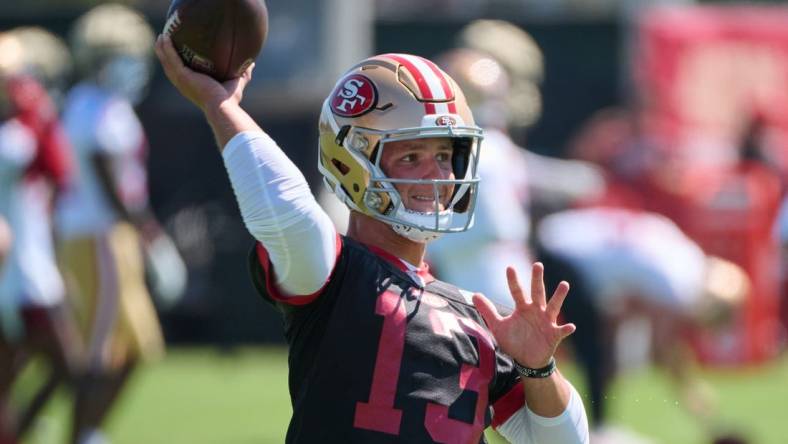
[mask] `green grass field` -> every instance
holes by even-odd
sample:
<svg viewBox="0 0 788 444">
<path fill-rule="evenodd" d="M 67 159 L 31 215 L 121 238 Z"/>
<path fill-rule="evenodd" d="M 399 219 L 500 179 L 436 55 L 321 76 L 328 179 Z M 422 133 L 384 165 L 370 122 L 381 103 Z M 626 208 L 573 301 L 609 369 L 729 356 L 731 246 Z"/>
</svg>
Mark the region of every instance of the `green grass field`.
<svg viewBox="0 0 788 444">
<path fill-rule="evenodd" d="M 282 443 L 290 413 L 287 391 L 286 351 L 279 348 L 246 348 L 233 353 L 219 353 L 209 349 L 174 349 L 162 363 L 141 369 L 111 416 L 107 429 L 114 444 L 151 444 Z M 776 363 L 745 370 L 705 371 L 704 376 L 718 392 L 722 415 L 730 426 L 745 431 L 753 444 L 783 444 L 788 442 L 788 358 Z M 665 378 L 657 372 L 646 370 L 626 375 L 619 380 L 610 394 L 612 415 L 616 422 L 665 444 L 704 444 L 702 432 L 688 417 Z M 67 427 L 67 397 L 62 393 L 48 407 L 42 420 L 25 443 L 30 444 L 54 444 L 63 442 Z M 583 388 L 571 366 L 564 363 L 564 371 L 583 394 Z M 22 386 L 31 386 L 38 374 L 34 369 L 25 375 Z M 25 396 L 24 389 L 17 396 Z"/>
</svg>

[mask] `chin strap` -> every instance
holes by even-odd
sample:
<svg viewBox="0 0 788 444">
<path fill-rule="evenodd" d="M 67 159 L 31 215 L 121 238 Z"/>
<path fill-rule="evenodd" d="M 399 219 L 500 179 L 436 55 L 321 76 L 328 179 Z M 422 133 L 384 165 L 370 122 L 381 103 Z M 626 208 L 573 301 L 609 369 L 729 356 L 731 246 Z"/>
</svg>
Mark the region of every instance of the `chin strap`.
<svg viewBox="0 0 788 444">
<path fill-rule="evenodd" d="M 399 224 L 391 224 L 394 231 L 398 234 L 415 242 L 422 243 L 427 243 L 427 242 L 439 239 L 443 233 L 428 231 L 412 227 Z"/>
<path fill-rule="evenodd" d="M 416 227 L 433 226 L 437 229 L 448 227 L 451 223 L 453 212 L 449 210 L 440 213 L 436 219 L 435 213 L 425 213 L 412 211 L 400 206 L 397 211 L 397 216 L 400 219 L 413 225 L 409 225 L 394 223 L 389 223 L 396 233 L 415 242 L 424 243 L 440 238 L 443 234 L 443 232 L 422 229 Z"/>
</svg>

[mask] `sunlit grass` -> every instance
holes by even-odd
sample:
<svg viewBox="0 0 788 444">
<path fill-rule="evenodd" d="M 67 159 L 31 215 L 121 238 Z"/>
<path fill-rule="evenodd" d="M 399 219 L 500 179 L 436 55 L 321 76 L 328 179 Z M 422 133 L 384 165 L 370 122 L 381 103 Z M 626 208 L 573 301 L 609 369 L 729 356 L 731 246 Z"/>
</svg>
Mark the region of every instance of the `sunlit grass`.
<svg viewBox="0 0 788 444">
<path fill-rule="evenodd" d="M 280 348 L 247 348 L 230 353 L 221 353 L 208 348 L 192 349 L 173 349 L 162 363 L 140 369 L 109 420 L 107 431 L 114 444 L 186 443 L 191 444 L 236 443 L 282 443 L 291 411 L 288 397 L 286 351 Z M 788 361 L 782 360 L 776 363 L 745 370 L 705 371 L 704 376 L 718 392 L 721 416 L 727 420 L 727 425 L 746 432 L 754 444 L 783 444 L 788 434 Z M 612 419 L 617 423 L 665 444 L 699 444 L 707 442 L 701 429 L 688 415 L 676 393 L 663 374 L 652 369 L 646 369 L 620 377 L 609 395 Z M 64 442 L 68 427 L 67 395 L 63 392 L 48 406 L 42 421 L 27 440 L 26 444 L 54 444 Z M 561 367 L 583 394 L 584 388 L 572 366 L 565 362 Z M 26 375 L 23 388 L 18 395 L 23 397 L 41 373 L 34 370 Z M 502 442 L 491 435 L 491 442 Z"/>
</svg>

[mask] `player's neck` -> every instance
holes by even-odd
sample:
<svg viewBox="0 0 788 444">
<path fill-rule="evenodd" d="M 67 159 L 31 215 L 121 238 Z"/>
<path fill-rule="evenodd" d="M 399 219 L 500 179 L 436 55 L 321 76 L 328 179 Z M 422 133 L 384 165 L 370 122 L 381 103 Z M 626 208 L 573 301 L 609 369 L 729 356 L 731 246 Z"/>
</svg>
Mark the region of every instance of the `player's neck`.
<svg viewBox="0 0 788 444">
<path fill-rule="evenodd" d="M 426 249 L 426 244 L 415 242 L 399 235 L 387 224 L 366 215 L 353 211 L 350 217 L 347 234 L 351 238 L 365 244 L 377 247 L 416 266 L 420 266 L 423 261 Z"/>
</svg>

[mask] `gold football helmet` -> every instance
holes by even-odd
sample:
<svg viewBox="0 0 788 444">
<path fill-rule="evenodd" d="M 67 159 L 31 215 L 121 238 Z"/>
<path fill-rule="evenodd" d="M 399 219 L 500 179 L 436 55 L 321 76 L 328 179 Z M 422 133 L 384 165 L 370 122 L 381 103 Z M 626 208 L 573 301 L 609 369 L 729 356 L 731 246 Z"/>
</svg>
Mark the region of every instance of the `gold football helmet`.
<svg viewBox="0 0 788 444">
<path fill-rule="evenodd" d="M 389 224 L 399 234 L 418 242 L 425 242 L 439 237 L 442 233 L 464 231 L 472 225 L 478 179 L 477 167 L 482 130 L 475 125 L 471 111 L 462 92 L 453 79 L 430 61 L 420 57 L 406 54 L 385 54 L 369 58 L 357 64 L 343 75 L 323 104 L 319 126 L 320 131 L 318 167 L 326 184 L 349 208 Z M 452 164 L 454 179 L 405 179 L 388 177 L 379 165 L 386 142 L 435 137 L 449 137 L 453 143 Z M 396 183 L 429 184 L 433 190 L 435 210 L 426 213 L 406 209 L 396 187 Z M 453 185 L 453 193 L 449 205 L 443 210 L 439 210 L 439 185 Z"/>
<path fill-rule="evenodd" d="M 498 61 L 486 53 L 468 48 L 456 48 L 443 53 L 436 58 L 437 63 L 455 80 L 464 93 L 468 104 L 472 111 L 477 124 L 484 127 L 506 128 L 508 116 L 507 102 L 511 91 L 511 87 L 508 74 Z"/>
<path fill-rule="evenodd" d="M 544 56 L 541 49 L 531 35 L 515 24 L 501 20 L 480 19 L 473 21 L 462 29 L 458 37 L 458 45 L 488 54 L 504 67 L 509 77 L 510 86 L 506 101 L 508 109 L 509 124 L 514 127 L 530 127 L 538 120 L 542 112 L 542 98 L 539 88 L 544 76 Z"/>
<path fill-rule="evenodd" d="M 11 29 L 0 36 L 0 54 L 0 59 L 4 58 L 3 54 L 9 53 L 5 50 L 5 46 L 1 41 L 15 40 L 20 56 L 17 61 L 17 65 L 14 69 L 14 73 L 30 75 L 40 82 L 47 90 L 49 94 L 56 102 L 60 100 L 67 86 L 73 68 L 69 49 L 64 41 L 58 36 L 39 26 L 25 26 Z"/>
<path fill-rule="evenodd" d="M 70 32 L 70 42 L 77 70 L 82 77 L 94 77 L 100 85 L 125 96 L 134 103 L 141 99 L 146 89 L 152 69 L 151 64 L 155 34 L 143 15 L 130 7 L 113 3 L 98 5 L 82 15 L 76 22 Z"/>
</svg>

